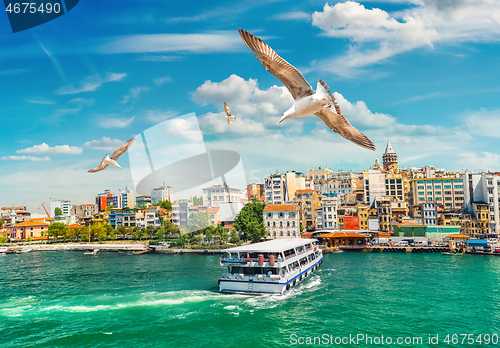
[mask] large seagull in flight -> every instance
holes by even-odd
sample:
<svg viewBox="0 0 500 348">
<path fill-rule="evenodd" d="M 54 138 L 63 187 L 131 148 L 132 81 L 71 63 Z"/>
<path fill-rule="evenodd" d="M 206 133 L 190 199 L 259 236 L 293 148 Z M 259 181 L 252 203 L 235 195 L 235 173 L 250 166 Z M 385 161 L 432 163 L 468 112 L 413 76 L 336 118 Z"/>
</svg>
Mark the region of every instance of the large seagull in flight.
<svg viewBox="0 0 500 348">
<path fill-rule="evenodd" d="M 316 92 L 310 86 L 298 69 L 297 69 L 282 58 L 269 46 L 264 41 L 243 29 L 238 29 L 240 35 L 247 46 L 259 61 L 263 64 L 264 68 L 270 72 L 282 82 L 287 88 L 294 99 L 294 105 L 284 113 L 278 123 L 290 118 L 307 116 L 313 114 L 319 117 L 329 128 L 338 133 L 345 138 L 361 146 L 371 150 L 375 150 L 375 145 L 362 133 L 354 127 L 346 120 L 327 85 L 320 79 L 318 80 Z"/>
<path fill-rule="evenodd" d="M 97 167 L 87 171 L 90 173 L 92 173 L 101 171 L 110 165 L 121 169 L 122 168 L 118 165 L 117 160 L 124 152 L 126 152 L 131 145 L 135 139 L 134 137 L 126 142 L 111 155 L 111 158 L 107 153 L 101 162 Z"/>
</svg>

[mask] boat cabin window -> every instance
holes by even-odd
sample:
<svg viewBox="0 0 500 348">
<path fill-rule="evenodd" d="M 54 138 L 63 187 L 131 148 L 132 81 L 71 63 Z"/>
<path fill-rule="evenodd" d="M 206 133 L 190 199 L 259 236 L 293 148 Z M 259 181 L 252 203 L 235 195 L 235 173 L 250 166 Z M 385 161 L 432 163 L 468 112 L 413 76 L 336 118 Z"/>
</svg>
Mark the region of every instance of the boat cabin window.
<svg viewBox="0 0 500 348">
<path fill-rule="evenodd" d="M 248 267 L 232 266 L 231 272 L 229 273 L 238 274 L 243 274 L 248 276 L 252 276 L 258 274 L 263 274 L 262 269 L 263 271 L 263 267 Z"/>
<path fill-rule="evenodd" d="M 295 256 L 295 250 L 293 249 L 289 249 L 291 250 L 286 250 L 284 253 L 286 259 L 289 259 L 287 258 L 291 257 Z"/>
<path fill-rule="evenodd" d="M 269 272 L 272 272 L 270 273 L 275 275 L 280 273 L 278 273 L 279 269 L 278 268 L 270 267 L 266 267 L 262 268 L 263 272 L 262 273 L 266 275 L 269 275 Z"/>
<path fill-rule="evenodd" d="M 301 266 L 302 266 L 308 263 L 307 258 L 305 257 L 301 259 L 300 258 L 300 262 Z"/>
</svg>

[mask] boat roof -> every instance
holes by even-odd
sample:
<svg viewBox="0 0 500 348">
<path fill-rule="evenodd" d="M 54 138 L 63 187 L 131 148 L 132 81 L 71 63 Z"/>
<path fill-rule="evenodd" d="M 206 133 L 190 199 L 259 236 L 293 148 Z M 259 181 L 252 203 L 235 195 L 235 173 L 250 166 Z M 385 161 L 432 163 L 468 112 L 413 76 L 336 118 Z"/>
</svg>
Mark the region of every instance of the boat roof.
<svg viewBox="0 0 500 348">
<path fill-rule="evenodd" d="M 307 239 L 299 238 L 301 239 L 295 238 L 297 239 L 276 239 L 268 241 L 257 243 L 241 246 L 236 247 L 223 250 L 225 252 L 278 252 L 287 250 L 304 245 L 309 244 L 315 240 L 311 239 Z"/>
</svg>

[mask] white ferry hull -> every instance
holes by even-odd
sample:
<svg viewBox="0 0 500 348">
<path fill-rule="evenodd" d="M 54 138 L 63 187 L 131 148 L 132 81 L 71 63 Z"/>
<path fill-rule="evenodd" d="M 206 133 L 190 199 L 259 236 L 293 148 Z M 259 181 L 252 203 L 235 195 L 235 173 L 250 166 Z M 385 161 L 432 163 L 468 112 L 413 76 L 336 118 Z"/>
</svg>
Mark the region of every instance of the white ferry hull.
<svg viewBox="0 0 500 348">
<path fill-rule="evenodd" d="M 308 278 L 313 274 L 323 261 L 322 255 L 316 262 L 309 264 L 307 268 L 305 268 L 296 274 L 288 279 L 281 279 L 278 281 L 269 281 L 269 279 L 259 280 L 253 277 L 245 277 L 242 279 L 219 279 L 219 291 L 223 293 L 231 293 L 252 295 L 273 294 L 285 294 L 300 283 Z"/>
</svg>

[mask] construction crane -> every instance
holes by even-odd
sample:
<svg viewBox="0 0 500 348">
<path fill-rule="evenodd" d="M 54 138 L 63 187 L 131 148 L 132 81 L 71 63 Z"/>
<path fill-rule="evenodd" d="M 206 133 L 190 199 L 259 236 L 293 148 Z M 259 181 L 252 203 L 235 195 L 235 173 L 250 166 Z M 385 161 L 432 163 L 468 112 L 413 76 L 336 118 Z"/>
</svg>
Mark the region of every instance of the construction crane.
<svg viewBox="0 0 500 348">
<path fill-rule="evenodd" d="M 47 210 L 45 206 L 45 202 L 43 202 L 41 206 L 41 207 L 37 208 L 40 209 L 42 207 L 43 207 L 45 211 L 45 214 L 46 212 L 48 218 L 50 218 L 50 215 Z"/>
</svg>

